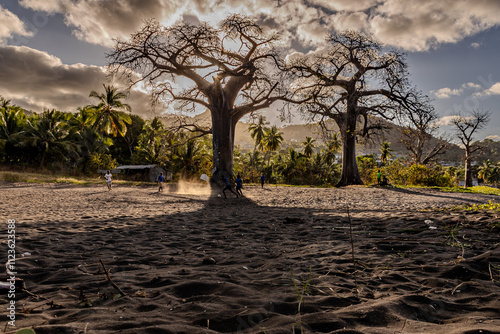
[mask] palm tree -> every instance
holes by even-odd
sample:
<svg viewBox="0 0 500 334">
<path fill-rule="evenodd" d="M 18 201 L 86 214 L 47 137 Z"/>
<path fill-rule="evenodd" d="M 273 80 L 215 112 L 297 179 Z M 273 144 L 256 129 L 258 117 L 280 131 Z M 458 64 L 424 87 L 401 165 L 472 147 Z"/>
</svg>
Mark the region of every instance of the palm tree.
<svg viewBox="0 0 500 334">
<path fill-rule="evenodd" d="M 338 154 L 341 150 L 342 146 L 341 138 L 340 140 L 338 133 L 333 133 L 333 134 L 330 140 L 328 141 L 327 146 L 323 153 L 325 162 L 329 165 L 331 165 L 335 160 L 337 152 Z"/>
<path fill-rule="evenodd" d="M 23 111 L 19 106 L 6 106 L 0 108 L 0 139 L 7 141 L 13 138 L 11 137 L 21 131 L 26 121 L 26 117 Z"/>
<path fill-rule="evenodd" d="M 317 140 L 310 138 L 312 137 L 306 137 L 306 140 L 302 143 L 303 147 L 303 154 L 308 158 L 310 158 L 312 156 L 315 147 L 314 144 L 316 141 Z"/>
<path fill-rule="evenodd" d="M 263 140 L 265 136 L 266 125 L 270 124 L 268 123 L 263 115 L 259 115 L 256 123 L 250 124 L 248 129 L 250 133 L 251 137 L 254 141 L 254 147 L 253 154 L 251 154 L 250 159 L 252 165 L 252 172 L 255 167 L 255 159 L 257 149 L 263 152 Z M 253 180 L 253 171 L 252 173 L 252 182 Z"/>
<path fill-rule="evenodd" d="M 264 160 L 262 156 L 261 158 L 260 152 L 254 150 L 253 152 L 249 152 L 245 155 L 244 159 L 249 162 L 250 168 L 250 177 L 252 181 L 253 182 L 255 174 L 256 173 L 255 166 L 262 165 L 262 164 Z"/>
<path fill-rule="evenodd" d="M 274 125 L 270 128 L 265 129 L 265 134 L 263 140 L 263 147 L 267 156 L 267 153 L 272 152 L 278 150 L 281 145 L 283 141 L 283 132 L 279 131 L 278 127 Z M 269 158 L 270 160 L 270 155 Z M 268 163 L 269 165 L 269 160 Z"/>
<path fill-rule="evenodd" d="M 257 122 L 258 123 L 253 123 L 249 125 L 249 131 L 251 136 L 255 143 L 254 147 L 254 151 L 258 148 L 260 149 L 258 150 L 263 150 L 263 140 L 265 136 L 266 125 L 270 124 L 266 120 L 264 116 L 260 115 L 259 116 Z"/>
<path fill-rule="evenodd" d="M 49 154 L 56 155 L 61 159 L 66 159 L 67 153 L 75 151 L 75 144 L 68 140 L 68 132 L 67 127 L 64 121 L 66 117 L 61 112 L 54 110 L 49 111 L 45 111 L 42 115 L 29 121 L 23 142 L 24 145 L 35 147 L 41 151 L 40 167 L 44 167 L 46 159 Z"/>
<path fill-rule="evenodd" d="M 163 124 L 159 118 L 155 117 L 154 119 L 145 123 L 142 130 L 142 133 L 139 135 L 138 144 L 136 148 L 137 156 L 141 161 L 147 162 L 153 164 L 159 164 L 161 159 L 160 155 L 165 144 L 166 129 L 165 131 Z"/>
<path fill-rule="evenodd" d="M 274 151 L 278 150 L 281 145 L 283 141 L 283 132 L 279 131 L 277 127 L 278 126 L 273 125 L 270 129 L 265 129 L 265 135 L 263 141 L 264 145 L 263 145 L 265 150 L 268 151 Z"/>
<path fill-rule="evenodd" d="M 280 173 L 284 176 L 287 183 L 291 183 L 290 181 L 299 179 L 306 170 L 306 157 L 292 148 L 289 148 L 287 156 L 283 159 L 282 164 L 279 168 Z"/>
<path fill-rule="evenodd" d="M 384 164 L 387 163 L 388 159 L 394 156 L 392 154 L 392 149 L 390 149 L 390 142 L 383 142 L 382 144 L 381 142 L 380 150 L 381 154 L 380 159 Z"/>
<path fill-rule="evenodd" d="M 91 106 L 94 111 L 91 120 L 92 125 L 96 128 L 98 128 L 101 133 L 112 134 L 115 138 L 118 134 L 123 137 L 127 130 L 126 124 L 131 124 L 131 119 L 129 115 L 124 112 L 126 111 L 130 111 L 131 107 L 127 104 L 122 103 L 120 100 L 126 98 L 126 94 L 122 92 L 118 92 L 116 88 L 110 85 L 103 84 L 106 93 L 101 94 L 92 90 L 89 96 L 100 100 L 99 104 Z"/>
<path fill-rule="evenodd" d="M 8 100 L 0 96 L 0 105 L 1 103 L 0 108 L 2 108 L 7 109 L 10 105 L 10 100 Z"/>
<path fill-rule="evenodd" d="M 80 132 L 82 131 L 86 128 L 91 125 L 91 122 L 94 115 L 95 111 L 92 107 L 88 106 L 85 107 L 79 108 L 78 107 L 78 112 L 70 119 L 69 124 L 76 132 Z"/>
<path fill-rule="evenodd" d="M 181 175 L 186 176 L 192 176 L 198 174 L 199 169 L 206 164 L 207 161 L 210 160 L 211 156 L 202 140 L 195 138 L 190 138 L 181 146 L 176 151 L 173 162 L 176 166 Z"/>
<path fill-rule="evenodd" d="M 478 178 L 482 179 L 486 182 L 493 183 L 496 175 L 494 175 L 498 172 L 498 168 L 491 160 L 487 159 L 489 160 L 484 161 L 482 165 L 478 168 Z"/>
<path fill-rule="evenodd" d="M 22 155 L 18 147 L 16 147 L 19 142 L 21 136 L 26 125 L 26 116 L 21 108 L 17 106 L 13 106 L 9 105 L 9 101 L 0 97 L 2 105 L 0 108 L 0 161 L 9 162 L 18 161 Z"/>
</svg>

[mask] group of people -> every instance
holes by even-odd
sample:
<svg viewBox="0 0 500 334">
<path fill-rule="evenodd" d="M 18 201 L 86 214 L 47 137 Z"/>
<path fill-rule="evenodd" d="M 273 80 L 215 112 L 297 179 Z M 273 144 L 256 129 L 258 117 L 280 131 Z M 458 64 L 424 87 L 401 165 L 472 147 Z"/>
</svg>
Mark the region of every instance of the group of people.
<svg viewBox="0 0 500 334">
<path fill-rule="evenodd" d="M 243 196 L 242 190 L 243 186 L 243 181 L 239 173 L 235 181 L 236 187 L 236 193 L 232 189 L 231 181 L 227 178 L 223 176 L 222 180 L 224 183 L 223 193 L 225 198 L 227 198 L 225 191 L 228 190 L 234 194 L 238 197 Z M 104 176 L 108 190 L 109 192 L 112 188 L 112 175 L 109 169 Z M 161 171 L 157 179 L 159 186 L 159 192 L 163 191 L 164 176 Z M 263 173 L 260 178 L 261 186 L 263 189 L 265 181 L 265 176 Z"/>
<path fill-rule="evenodd" d="M 390 185 L 389 182 L 389 181 L 385 175 L 382 175 L 381 171 L 379 170 L 378 169 L 377 178 L 377 184 L 380 186 L 386 186 Z"/>
<path fill-rule="evenodd" d="M 227 198 L 225 191 L 228 190 L 234 194 L 235 194 L 237 198 L 241 196 L 242 198 L 243 194 L 242 191 L 243 185 L 243 181 L 241 178 L 240 174 L 238 174 L 236 180 L 235 178 L 236 191 L 235 193 L 232 189 L 231 181 L 227 178 L 223 176 L 222 177 L 222 181 L 223 181 L 225 186 L 224 186 L 223 190 L 224 198 Z M 265 176 L 263 173 L 260 178 L 261 186 L 263 189 L 265 181 Z"/>
<path fill-rule="evenodd" d="M 112 188 L 112 175 L 110 171 L 111 170 L 107 170 L 106 174 L 104 175 L 104 179 L 105 178 L 108 191 L 110 191 Z M 163 191 L 164 176 L 162 172 L 160 172 L 160 174 L 157 179 L 157 181 L 159 185 L 159 192 Z"/>
</svg>

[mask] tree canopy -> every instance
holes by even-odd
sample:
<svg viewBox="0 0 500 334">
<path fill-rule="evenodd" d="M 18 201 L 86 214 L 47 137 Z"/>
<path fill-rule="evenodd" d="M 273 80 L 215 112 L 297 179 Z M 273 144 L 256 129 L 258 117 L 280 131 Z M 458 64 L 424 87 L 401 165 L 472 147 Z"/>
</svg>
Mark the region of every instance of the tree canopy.
<svg viewBox="0 0 500 334">
<path fill-rule="evenodd" d="M 195 25 L 185 22 L 166 27 L 155 21 L 148 22 L 128 40 L 117 42 L 114 50 L 109 56 L 110 64 L 116 72 L 124 71 L 129 76 L 131 85 L 141 82 L 147 82 L 156 100 L 162 100 L 185 111 L 209 110 L 212 118 L 212 128 L 207 131 L 213 135 L 213 159 L 215 180 L 222 175 L 232 175 L 234 132 L 236 123 L 245 115 L 269 107 L 273 102 L 286 97 L 287 93 L 283 88 L 276 65 L 280 60 L 273 48 L 278 36 L 268 32 L 255 21 L 244 16 L 234 14 L 221 21 L 218 28 L 205 23 Z M 183 85 L 175 84 L 182 78 Z"/>
<path fill-rule="evenodd" d="M 362 184 L 356 161 L 356 135 L 367 136 L 374 130 L 382 128 L 379 123 L 369 121 L 374 115 L 393 120 L 396 113 L 404 109 L 410 112 L 416 108 L 425 108 L 421 94 L 410 86 L 404 55 L 396 51 L 385 51 L 381 44 L 369 37 L 353 31 L 332 34 L 329 38 L 330 47 L 312 54 L 290 56 L 284 69 L 297 77 L 293 87 L 295 93 L 311 99 L 301 105 L 302 111 L 309 115 L 311 119 L 317 120 L 326 126 L 327 120 L 333 119 L 340 129 L 342 140 L 342 175 L 338 185 Z"/>
</svg>

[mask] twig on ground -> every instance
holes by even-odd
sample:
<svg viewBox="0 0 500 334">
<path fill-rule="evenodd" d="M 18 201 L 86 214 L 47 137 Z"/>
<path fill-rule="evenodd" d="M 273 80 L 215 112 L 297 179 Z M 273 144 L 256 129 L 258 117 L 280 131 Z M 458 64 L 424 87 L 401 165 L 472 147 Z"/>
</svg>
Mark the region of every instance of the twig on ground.
<svg viewBox="0 0 500 334">
<path fill-rule="evenodd" d="M 407 320 L 409 319 L 405 319 L 405 320 L 402 327 L 399 331 L 399 333 L 402 333 L 407 323 Z"/>
<path fill-rule="evenodd" d="M 470 258 L 464 259 L 463 262 L 469 262 L 480 261 L 488 258 L 493 254 L 492 251 L 488 251 L 484 253 Z"/>
<path fill-rule="evenodd" d="M 355 253 L 353 236 L 352 231 L 352 218 L 350 214 L 349 205 L 347 201 L 346 202 L 346 209 L 349 222 L 349 235 L 351 247 L 352 263 L 353 261 L 354 276 L 356 291 L 356 295 L 360 294 L 359 293 L 358 281 L 357 276 L 357 267 L 356 265 L 357 261 L 355 257 Z"/>
<path fill-rule="evenodd" d="M 105 277 L 108 282 L 116 289 L 117 289 L 122 296 L 127 296 L 127 294 L 122 291 L 124 290 L 122 290 L 112 281 L 110 277 L 109 272 L 106 268 L 102 260 L 103 259 L 99 259 L 100 263 L 101 264 L 104 271 Z"/>
<path fill-rule="evenodd" d="M 464 285 L 468 284 L 475 285 L 481 285 L 480 283 L 472 281 L 465 281 L 467 282 L 463 282 L 458 285 L 452 290 L 451 295 L 453 295 L 458 289 Z"/>
</svg>

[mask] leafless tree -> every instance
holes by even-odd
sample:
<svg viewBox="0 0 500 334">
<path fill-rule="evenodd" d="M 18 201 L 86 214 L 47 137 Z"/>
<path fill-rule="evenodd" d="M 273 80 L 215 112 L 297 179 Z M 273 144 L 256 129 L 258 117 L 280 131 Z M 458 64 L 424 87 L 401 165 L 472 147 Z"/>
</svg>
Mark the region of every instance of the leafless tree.
<svg viewBox="0 0 500 334">
<path fill-rule="evenodd" d="M 482 147 L 474 142 L 474 136 L 478 130 L 480 130 L 484 128 L 490 120 L 491 112 L 482 110 L 474 110 L 467 116 L 460 114 L 452 118 L 452 124 L 454 125 L 457 137 L 463 146 L 465 152 L 464 156 L 465 168 L 465 178 L 464 187 L 467 188 L 472 186 L 472 180 L 471 163 L 474 156 L 474 153 L 481 149 Z"/>
<path fill-rule="evenodd" d="M 166 28 L 155 21 L 148 22 L 127 41 L 117 41 L 113 52 L 108 56 L 114 73 L 128 73 L 132 85 L 145 81 L 151 89 L 156 100 L 162 100 L 168 103 L 176 103 L 176 107 L 184 111 L 205 110 L 210 110 L 212 128 L 204 131 L 213 135 L 213 160 L 214 170 L 212 181 L 218 181 L 222 175 L 231 176 L 233 168 L 233 147 L 236 124 L 244 115 L 267 108 L 275 101 L 285 98 L 287 94 L 277 68 L 280 59 L 274 49 L 277 35 L 267 32 L 253 20 L 241 15 L 231 15 L 220 23 L 220 27 L 213 27 L 205 23 L 195 25 L 184 22 Z"/>
<path fill-rule="evenodd" d="M 325 124 L 328 119 L 333 119 L 339 127 L 342 141 L 342 171 L 341 178 L 337 186 L 343 186 L 362 183 L 356 161 L 356 136 L 368 136 L 371 131 L 382 128 L 378 122 L 373 122 L 372 116 L 379 116 L 386 119 L 393 119 L 397 112 L 403 109 L 410 111 L 417 108 L 422 107 L 421 94 L 412 89 L 409 84 L 404 55 L 395 51 L 384 51 L 379 43 L 368 37 L 354 31 L 348 31 L 331 35 L 329 39 L 331 46 L 327 49 L 314 55 L 290 56 L 285 69 L 298 77 L 293 87 L 295 93 L 312 99 L 302 105 L 302 110 L 313 119 Z"/>
<path fill-rule="evenodd" d="M 445 151 L 449 145 L 449 141 L 442 137 L 437 135 L 437 131 L 439 127 L 437 123 L 438 116 L 433 107 L 428 103 L 429 108 L 417 108 L 407 113 L 402 113 L 401 141 L 409 152 L 412 158 L 412 162 L 416 164 L 427 164 Z"/>
</svg>

